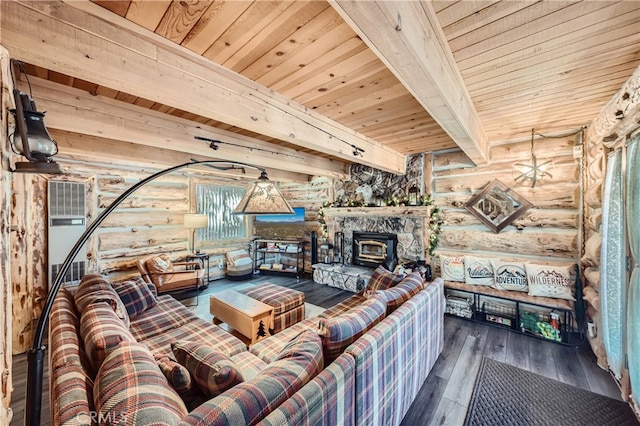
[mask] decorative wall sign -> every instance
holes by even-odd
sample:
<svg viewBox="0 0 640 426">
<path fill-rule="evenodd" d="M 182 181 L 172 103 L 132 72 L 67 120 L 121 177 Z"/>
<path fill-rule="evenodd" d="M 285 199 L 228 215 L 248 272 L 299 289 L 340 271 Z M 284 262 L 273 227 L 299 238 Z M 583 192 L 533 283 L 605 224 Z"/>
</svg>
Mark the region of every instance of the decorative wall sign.
<svg viewBox="0 0 640 426">
<path fill-rule="evenodd" d="M 523 215 L 532 205 L 531 203 L 497 179 L 495 179 L 484 187 L 480 192 L 476 194 L 465 204 L 465 208 L 487 226 L 497 234 L 504 228 Z"/>
</svg>

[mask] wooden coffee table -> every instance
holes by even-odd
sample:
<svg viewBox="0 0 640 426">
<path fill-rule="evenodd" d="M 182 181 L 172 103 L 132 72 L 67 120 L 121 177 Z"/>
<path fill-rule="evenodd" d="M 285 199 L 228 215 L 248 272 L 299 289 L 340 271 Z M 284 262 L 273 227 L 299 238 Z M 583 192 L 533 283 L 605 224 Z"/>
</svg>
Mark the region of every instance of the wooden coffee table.
<svg viewBox="0 0 640 426">
<path fill-rule="evenodd" d="M 269 329 L 272 328 L 271 320 L 273 315 L 273 307 L 233 290 L 226 290 L 210 296 L 210 313 L 214 316 L 213 323 L 217 325 L 223 322 L 230 326 L 249 340 L 249 344 L 253 344 L 270 335 Z"/>
</svg>

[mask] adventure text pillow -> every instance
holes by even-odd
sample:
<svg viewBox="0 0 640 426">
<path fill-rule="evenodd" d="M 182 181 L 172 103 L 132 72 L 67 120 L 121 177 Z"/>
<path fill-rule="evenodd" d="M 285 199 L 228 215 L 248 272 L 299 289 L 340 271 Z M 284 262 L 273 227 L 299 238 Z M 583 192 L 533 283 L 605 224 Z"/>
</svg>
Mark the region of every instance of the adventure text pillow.
<svg viewBox="0 0 640 426">
<path fill-rule="evenodd" d="M 449 281 L 465 282 L 464 261 L 464 257 L 460 256 L 448 256 L 440 255 L 441 276 L 444 280 Z"/>
<path fill-rule="evenodd" d="M 528 290 L 527 280 L 525 268 L 523 263 L 496 261 L 492 261 L 494 273 L 494 282 L 493 287 L 499 290 L 520 291 L 527 292 Z"/>
<path fill-rule="evenodd" d="M 575 300 L 572 296 L 571 279 L 571 275 L 569 267 L 557 267 L 545 265 L 527 264 L 526 269 L 529 289 L 528 294 L 532 296 L 538 296 L 554 298 L 559 298 L 569 300 Z"/>
<path fill-rule="evenodd" d="M 478 258 L 470 256 L 464 256 L 464 265 L 465 283 L 475 285 L 486 285 L 490 286 L 494 284 L 494 270 L 491 261 L 498 259 Z"/>
</svg>

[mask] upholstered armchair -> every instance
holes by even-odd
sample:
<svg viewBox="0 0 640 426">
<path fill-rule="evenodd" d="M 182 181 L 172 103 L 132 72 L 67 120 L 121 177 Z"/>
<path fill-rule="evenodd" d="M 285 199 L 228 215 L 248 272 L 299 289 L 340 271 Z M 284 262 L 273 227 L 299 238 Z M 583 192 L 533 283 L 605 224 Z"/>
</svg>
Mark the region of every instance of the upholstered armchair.
<svg viewBox="0 0 640 426">
<path fill-rule="evenodd" d="M 231 251 L 226 253 L 227 267 L 227 275 L 229 280 L 243 280 L 251 278 L 253 275 L 253 260 L 247 250 L 242 249 Z"/>
<path fill-rule="evenodd" d="M 147 283 L 153 283 L 156 287 L 159 293 L 163 293 L 181 290 L 192 289 L 198 289 L 203 286 L 205 269 L 195 269 L 201 264 L 198 262 L 172 262 L 166 254 L 148 256 L 137 260 L 137 266 L 142 277 Z"/>
</svg>

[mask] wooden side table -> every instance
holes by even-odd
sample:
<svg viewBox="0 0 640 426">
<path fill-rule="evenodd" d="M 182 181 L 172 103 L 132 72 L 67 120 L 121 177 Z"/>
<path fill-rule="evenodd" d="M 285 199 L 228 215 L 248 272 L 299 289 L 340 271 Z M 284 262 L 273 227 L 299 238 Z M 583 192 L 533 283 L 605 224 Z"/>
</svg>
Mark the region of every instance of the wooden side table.
<svg viewBox="0 0 640 426">
<path fill-rule="evenodd" d="M 210 299 L 210 313 L 214 316 L 213 320 L 214 324 L 226 323 L 248 339 L 250 345 L 255 343 L 264 338 L 270 336 L 269 330 L 272 326 L 271 322 L 273 314 L 273 307 L 232 290 L 226 290 L 212 295 Z"/>
</svg>

